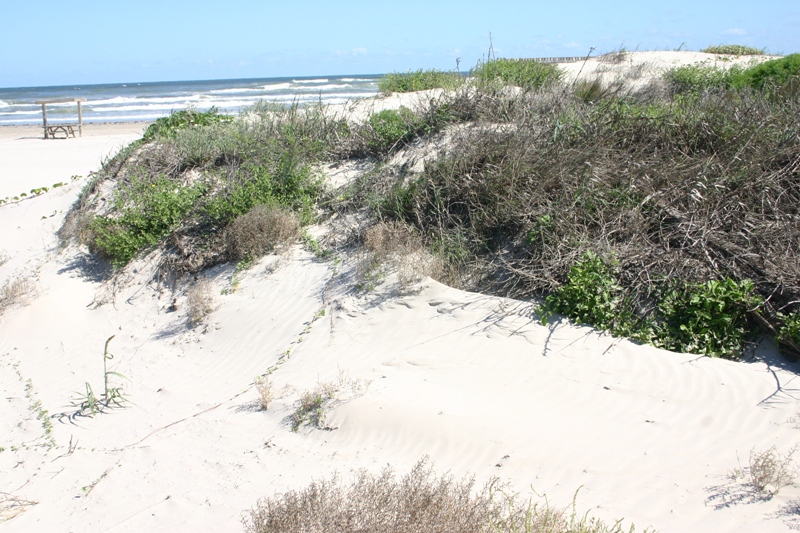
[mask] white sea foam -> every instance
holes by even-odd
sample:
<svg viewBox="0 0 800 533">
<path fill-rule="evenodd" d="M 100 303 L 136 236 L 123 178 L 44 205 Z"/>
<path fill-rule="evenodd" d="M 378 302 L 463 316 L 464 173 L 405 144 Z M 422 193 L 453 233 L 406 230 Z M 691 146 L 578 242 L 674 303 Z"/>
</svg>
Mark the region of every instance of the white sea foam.
<svg viewBox="0 0 800 533">
<path fill-rule="evenodd" d="M 289 82 L 280 83 L 265 85 L 260 88 L 264 91 L 279 91 L 288 90 L 292 88 L 293 84 Z"/>
<path fill-rule="evenodd" d="M 193 95 L 162 97 L 116 97 L 108 99 L 96 100 L 90 100 L 83 105 L 96 106 L 115 105 L 134 103 L 152 104 L 190 102 L 201 101 L 205 96 L 201 94 L 191 94 Z"/>
<path fill-rule="evenodd" d="M 41 109 L 37 109 L 39 110 L 30 110 L 14 111 L 2 112 L 3 117 L 4 116 L 11 115 L 37 115 L 41 116 Z"/>
<path fill-rule="evenodd" d="M 54 92 L 52 88 L 41 88 L 47 90 L 19 94 L 0 89 L 0 124 L 41 123 L 41 108 L 32 102 L 41 99 L 69 98 L 83 96 L 89 100 L 83 104 L 83 118 L 87 122 L 129 121 L 152 120 L 167 115 L 171 112 L 192 107 L 202 111 L 215 107 L 224 113 L 237 113 L 262 101 L 282 105 L 305 105 L 338 103 L 375 95 L 374 83 L 366 83 L 374 80 L 354 76 L 347 78 L 333 78 L 257 80 L 254 85 L 242 80 L 226 82 L 167 82 L 156 84 L 127 84 L 127 89 L 121 84 L 81 88 L 77 87 L 64 88 L 62 92 Z M 48 115 L 52 114 L 54 119 L 65 118 L 68 114 L 73 119 L 75 112 L 75 103 L 70 103 L 48 105 Z"/>
<path fill-rule="evenodd" d="M 295 88 L 295 90 L 300 91 L 306 92 L 311 91 L 319 92 L 320 91 L 341 89 L 353 87 L 348 84 L 322 84 L 324 85 L 304 86 Z"/>
</svg>

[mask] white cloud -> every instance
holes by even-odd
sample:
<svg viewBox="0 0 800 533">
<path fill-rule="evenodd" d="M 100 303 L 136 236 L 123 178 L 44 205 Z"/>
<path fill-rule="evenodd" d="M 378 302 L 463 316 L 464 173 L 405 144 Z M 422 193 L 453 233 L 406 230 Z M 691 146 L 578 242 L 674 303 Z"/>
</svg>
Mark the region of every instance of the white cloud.
<svg viewBox="0 0 800 533">
<path fill-rule="evenodd" d="M 747 35 L 747 31 L 745 29 L 739 28 L 731 28 L 722 32 L 722 34 L 727 35 Z"/>
<path fill-rule="evenodd" d="M 361 47 L 357 47 L 359 48 L 355 48 L 348 50 L 340 50 L 336 51 L 336 56 L 356 56 L 367 55 L 368 51 L 367 48 Z"/>
</svg>

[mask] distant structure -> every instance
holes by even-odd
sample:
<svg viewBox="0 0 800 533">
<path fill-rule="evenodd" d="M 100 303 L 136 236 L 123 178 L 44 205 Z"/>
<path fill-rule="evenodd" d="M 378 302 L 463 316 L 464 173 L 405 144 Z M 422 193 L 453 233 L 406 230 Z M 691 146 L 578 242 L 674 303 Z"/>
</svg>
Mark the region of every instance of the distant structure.
<svg viewBox="0 0 800 533">
<path fill-rule="evenodd" d="M 88 101 L 84 98 L 71 98 L 67 99 L 36 101 L 35 104 L 42 106 L 43 123 L 44 135 L 44 139 L 68 138 L 70 136 L 75 137 L 75 127 L 77 127 L 82 138 L 83 128 L 81 103 Z M 47 104 L 59 104 L 62 103 L 77 103 L 77 107 L 78 123 L 54 123 L 48 124 L 46 108 Z"/>
<path fill-rule="evenodd" d="M 586 59 L 585 55 L 578 57 L 556 57 L 534 58 L 522 58 L 524 61 L 528 61 L 544 63 L 564 63 L 577 62 Z"/>
</svg>

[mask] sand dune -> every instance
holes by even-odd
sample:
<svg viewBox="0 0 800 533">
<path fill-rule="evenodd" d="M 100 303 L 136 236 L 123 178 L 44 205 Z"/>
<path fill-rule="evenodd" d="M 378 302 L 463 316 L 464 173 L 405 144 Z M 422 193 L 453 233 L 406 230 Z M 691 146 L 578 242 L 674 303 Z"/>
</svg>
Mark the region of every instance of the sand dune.
<svg viewBox="0 0 800 533">
<path fill-rule="evenodd" d="M 481 483 L 496 475 L 524 494 L 545 493 L 555 505 L 568 505 L 578 489 L 578 508 L 601 518 L 669 532 L 780 532 L 800 528 L 800 488 L 786 487 L 770 500 L 759 500 L 743 480 L 728 480 L 727 473 L 746 464 L 752 449 L 789 451 L 800 434 L 792 419 L 800 410 L 799 367 L 786 364 L 766 342 L 753 362 L 741 363 L 666 352 L 565 323 L 540 325 L 528 303 L 460 291 L 426 278 L 410 288 L 390 279 L 365 295 L 352 293 L 339 281 L 337 266 L 316 259 L 298 245 L 281 256 L 268 256 L 242 274 L 229 265 L 208 271 L 216 305 L 205 326 L 188 328 L 186 295 L 152 279 L 154 266 L 143 258 L 127 269 L 129 279 L 113 287 L 103 279 L 104 266 L 76 247 L 59 249 L 55 233 L 85 180 L 68 181 L 73 173 L 85 176 L 112 147 L 138 137 L 141 125 L 65 141 L 43 141 L 8 130 L 0 131 L 3 176 L 1 197 L 48 182 L 70 182 L 38 197 L 0 207 L 0 252 L 8 258 L 0 267 L 0 281 L 29 280 L 29 290 L 0 315 L 0 387 L 6 405 L 0 414 L 0 522 L 4 531 L 241 531 L 240 516 L 261 497 L 337 473 L 346 478 L 361 467 L 377 472 L 387 463 L 402 473 L 427 455 L 439 471 L 474 475 Z M 121 386 L 128 403 L 92 417 L 74 416 L 87 382 L 97 394 L 103 389 L 103 346 L 111 335 L 109 366 L 112 386 Z M 292 431 L 290 419 L 300 395 L 322 383 L 331 383 L 337 395 L 321 426 Z M 271 368 L 276 398 L 268 410 L 261 410 L 253 378 Z"/>
</svg>

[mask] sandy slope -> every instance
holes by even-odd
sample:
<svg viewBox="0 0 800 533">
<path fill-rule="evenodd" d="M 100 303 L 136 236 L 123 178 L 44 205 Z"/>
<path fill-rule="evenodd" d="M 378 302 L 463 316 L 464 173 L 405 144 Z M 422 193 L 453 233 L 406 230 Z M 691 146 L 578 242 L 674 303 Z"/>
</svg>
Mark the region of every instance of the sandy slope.
<svg viewBox="0 0 800 533">
<path fill-rule="evenodd" d="M 187 328 L 185 295 L 150 279 L 154 267 L 145 259 L 132 266 L 127 282 L 115 288 L 102 281 L 103 266 L 76 248 L 58 250 L 54 234 L 83 180 L 0 210 L 0 248 L 10 259 L 0 267 L 0 284 L 16 276 L 35 280 L 35 292 L 0 316 L 0 387 L 5 406 L 0 412 L 0 516 L 2 531 L 241 531 L 240 516 L 260 498 L 338 472 L 344 477 L 361 467 L 376 471 L 389 464 L 402 473 L 427 454 L 439 470 L 475 474 L 480 482 L 497 475 L 523 493 L 546 492 L 553 503 L 567 505 L 579 487 L 578 507 L 606 519 L 620 518 L 663 531 L 787 531 L 800 527 L 800 488 L 786 487 L 770 501 L 758 501 L 745 483 L 728 481 L 725 474 L 747 461 L 750 450 L 776 446 L 785 453 L 800 434 L 791 419 L 800 409 L 797 367 L 787 366 L 763 346 L 757 362 L 735 363 L 661 351 L 566 324 L 542 326 L 532 318 L 530 304 L 458 291 L 428 279 L 413 287 L 400 287 L 392 278 L 367 295 L 353 294 L 341 278 L 348 266 L 317 261 L 298 246 L 282 257 L 269 256 L 242 275 L 226 265 L 209 272 L 217 304 L 206 327 Z M 131 403 L 95 417 L 52 418 L 51 447 L 36 402 L 51 415 L 75 413 L 70 405 L 88 381 L 96 392 L 102 390 L 102 346 L 111 335 L 111 366 Z M 320 429 L 304 427 L 293 433 L 289 420 L 300 394 L 322 382 L 339 383 L 338 399 Z M 63 181 L 71 175 L 50 142 L 16 139 L 12 151 L 29 164 L 31 180 L 44 175 Z M 252 378 L 276 365 L 272 378 L 279 397 L 266 412 L 259 409 Z M 88 161 L 99 161 L 106 144 L 87 145 L 71 140 L 62 142 Z"/>
<path fill-rule="evenodd" d="M 115 153 L 122 147 L 134 140 L 141 137 L 146 125 L 142 123 L 122 123 L 118 124 L 85 124 L 83 137 L 64 139 L 42 140 L 42 127 L 26 126 L 0 126 L 0 199 L 30 192 L 31 188 L 48 187 L 59 181 L 66 182 L 73 176 L 86 177 L 89 171 L 97 170 L 104 158 Z M 40 162 L 32 158 L 46 158 Z"/>
</svg>

